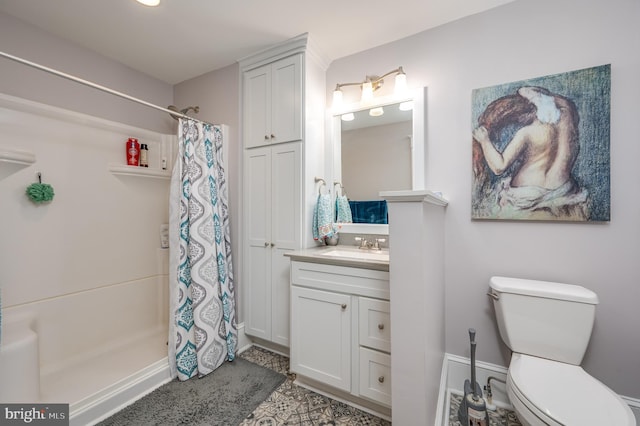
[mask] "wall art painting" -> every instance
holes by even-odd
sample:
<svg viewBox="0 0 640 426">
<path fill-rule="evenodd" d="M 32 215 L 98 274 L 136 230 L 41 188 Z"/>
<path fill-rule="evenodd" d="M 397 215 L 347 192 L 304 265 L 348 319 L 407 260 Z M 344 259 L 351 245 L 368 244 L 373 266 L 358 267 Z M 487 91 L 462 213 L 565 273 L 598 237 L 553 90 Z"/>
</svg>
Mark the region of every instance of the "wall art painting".
<svg viewBox="0 0 640 426">
<path fill-rule="evenodd" d="M 472 219 L 484 219 L 550 221 L 601 222 L 610 220 L 610 64 L 595 67 L 472 90 Z"/>
</svg>

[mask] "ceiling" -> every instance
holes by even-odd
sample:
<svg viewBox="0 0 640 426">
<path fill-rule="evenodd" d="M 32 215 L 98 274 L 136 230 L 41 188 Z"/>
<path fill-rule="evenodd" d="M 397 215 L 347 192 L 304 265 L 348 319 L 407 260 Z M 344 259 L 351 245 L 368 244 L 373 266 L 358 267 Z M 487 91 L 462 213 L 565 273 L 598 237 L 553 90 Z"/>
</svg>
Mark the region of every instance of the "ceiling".
<svg viewBox="0 0 640 426">
<path fill-rule="evenodd" d="M 386 2 L 357 0 L 161 0 L 160 6 L 154 8 L 141 5 L 133 0 L 0 0 L 0 12 L 15 16 L 50 33 L 83 46 L 170 84 L 174 84 L 232 64 L 239 59 L 308 31 L 325 55 L 332 60 L 374 47 L 513 1 L 509 0 L 395 0 Z"/>
</svg>

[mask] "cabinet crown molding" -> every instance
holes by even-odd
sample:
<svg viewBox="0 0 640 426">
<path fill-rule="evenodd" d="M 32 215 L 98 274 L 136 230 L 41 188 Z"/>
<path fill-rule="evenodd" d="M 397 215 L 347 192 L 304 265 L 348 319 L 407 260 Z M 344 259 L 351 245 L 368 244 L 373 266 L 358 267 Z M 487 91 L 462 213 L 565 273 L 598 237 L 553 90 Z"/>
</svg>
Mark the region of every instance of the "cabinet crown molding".
<svg viewBox="0 0 640 426">
<path fill-rule="evenodd" d="M 243 72 L 266 64 L 285 57 L 298 53 L 305 53 L 309 54 L 313 57 L 315 62 L 319 63 L 325 71 L 331 62 L 328 57 L 322 53 L 313 40 L 309 33 L 304 33 L 295 37 L 262 50 L 238 60 L 240 71 Z"/>
</svg>

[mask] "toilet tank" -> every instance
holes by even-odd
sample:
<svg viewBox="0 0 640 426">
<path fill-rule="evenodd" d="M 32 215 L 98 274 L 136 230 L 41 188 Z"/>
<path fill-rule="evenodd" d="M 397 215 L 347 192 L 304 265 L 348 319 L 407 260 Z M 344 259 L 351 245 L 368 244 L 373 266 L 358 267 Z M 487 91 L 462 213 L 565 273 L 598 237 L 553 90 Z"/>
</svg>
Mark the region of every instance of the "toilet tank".
<svg viewBox="0 0 640 426">
<path fill-rule="evenodd" d="M 502 277 L 492 277 L 490 281 L 490 295 L 493 300 L 499 331 L 503 340 L 512 351 L 576 365 L 580 365 L 590 339 L 595 316 L 595 307 L 598 303 L 598 298 L 595 293 L 581 286 L 541 281 Z"/>
</svg>

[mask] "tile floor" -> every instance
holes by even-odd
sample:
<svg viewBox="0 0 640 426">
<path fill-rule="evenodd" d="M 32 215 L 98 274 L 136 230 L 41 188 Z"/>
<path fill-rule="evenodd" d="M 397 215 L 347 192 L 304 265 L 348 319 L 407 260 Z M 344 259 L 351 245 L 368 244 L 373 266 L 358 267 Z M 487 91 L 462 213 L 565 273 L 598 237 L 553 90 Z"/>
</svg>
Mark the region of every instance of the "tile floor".
<svg viewBox="0 0 640 426">
<path fill-rule="evenodd" d="M 281 373 L 287 375 L 287 380 L 277 389 L 244 420 L 240 426 L 276 426 L 283 425 L 296 426 L 300 425 L 311 426 L 338 425 L 369 426 L 389 426 L 390 422 L 367 413 L 343 403 L 313 392 L 294 384 L 295 376 L 289 372 L 289 358 L 276 354 L 265 349 L 254 346 L 242 353 L 240 357 L 254 363 Z M 499 408 L 494 412 L 490 412 L 490 426 L 521 426 L 513 412 Z M 452 394 L 450 403 L 449 426 L 461 426 L 457 416 L 458 407 L 462 399 L 459 395 Z"/>
<path fill-rule="evenodd" d="M 391 423 L 343 403 L 316 393 L 294 384 L 295 375 L 289 373 L 289 362 L 288 358 L 254 346 L 241 354 L 239 357 L 287 375 L 287 380 L 277 389 L 242 422 L 240 426 L 255 426 L 298 425 L 321 426 L 328 425 L 383 426 L 391 425 Z"/>
<path fill-rule="evenodd" d="M 521 426 L 521 424 L 513 411 L 507 410 L 502 408 L 498 408 L 494 411 L 489 411 L 489 420 L 490 426 Z M 458 409 L 463 397 L 452 393 L 450 399 L 449 422 L 449 426 L 462 426 L 458 418 Z"/>
</svg>

